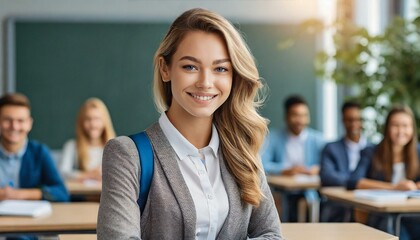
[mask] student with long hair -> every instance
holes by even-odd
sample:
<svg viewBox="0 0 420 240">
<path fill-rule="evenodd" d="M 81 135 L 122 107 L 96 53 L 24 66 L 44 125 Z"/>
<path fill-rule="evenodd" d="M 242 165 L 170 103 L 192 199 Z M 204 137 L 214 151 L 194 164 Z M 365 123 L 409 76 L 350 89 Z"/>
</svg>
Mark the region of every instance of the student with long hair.
<svg viewBox="0 0 420 240">
<path fill-rule="evenodd" d="M 142 213 L 137 203 L 140 189 L 139 178 L 142 173 L 140 168 L 139 155 L 134 143 L 129 137 L 118 137 L 107 144 L 104 151 L 103 168 L 103 189 L 101 197 L 97 231 L 99 239 L 243 239 L 250 238 L 281 239 L 280 222 L 261 164 L 258 152 L 267 131 L 267 121 L 257 113 L 257 108 L 260 104 L 257 92 L 262 86 L 254 60 L 244 41 L 233 25 L 220 15 L 204 9 L 192 9 L 183 13 L 173 22 L 156 53 L 154 61 L 154 90 L 155 102 L 161 114 L 158 121 L 145 131 L 153 147 L 154 163 L 154 171 L 147 202 Z"/>
<path fill-rule="evenodd" d="M 105 104 L 99 98 L 90 98 L 83 103 L 78 114 L 76 124 L 76 140 L 72 139 L 66 142 L 63 148 L 63 155 L 60 169 L 64 177 L 79 180 L 83 180 L 90 179 L 101 180 L 101 167 L 103 150 L 107 141 L 115 137 L 115 133 L 109 112 Z"/>
<path fill-rule="evenodd" d="M 406 106 L 395 106 L 390 111 L 386 119 L 384 137 L 382 141 L 376 146 L 368 147 L 362 151 L 360 161 L 358 166 L 351 176 L 347 184 L 348 189 L 372 189 L 403 190 L 415 190 L 419 188 L 420 183 L 416 182 L 419 176 L 419 160 L 420 150 L 417 139 L 417 130 L 414 115 L 411 109 Z M 420 232 L 415 230 L 415 228 L 411 222 L 414 218 L 403 218 L 403 226 L 407 230 L 407 234 L 412 237 L 407 239 L 420 239 Z M 368 224 L 379 229 L 386 230 L 386 221 L 382 216 L 370 215 L 368 219 Z M 406 235 L 400 239 L 405 239 Z"/>
</svg>

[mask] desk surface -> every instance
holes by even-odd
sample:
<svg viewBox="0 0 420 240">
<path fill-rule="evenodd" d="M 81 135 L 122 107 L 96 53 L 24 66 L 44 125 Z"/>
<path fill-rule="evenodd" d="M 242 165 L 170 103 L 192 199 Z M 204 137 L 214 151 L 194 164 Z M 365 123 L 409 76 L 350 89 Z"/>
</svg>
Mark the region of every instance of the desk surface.
<svg viewBox="0 0 420 240">
<path fill-rule="evenodd" d="M 71 180 L 67 180 L 66 182 L 66 186 L 70 194 L 73 195 L 100 195 L 102 190 L 102 182 L 92 181 L 83 182 Z"/>
<path fill-rule="evenodd" d="M 96 234 L 61 234 L 63 235 L 59 235 L 59 240 L 97 240 L 97 238 Z"/>
<path fill-rule="evenodd" d="M 288 240 L 305 240 L 309 239 L 314 240 L 351 240 L 358 239 L 381 240 L 397 240 L 398 238 L 389 234 L 358 223 L 282 223 L 281 227 L 282 227 L 283 236 Z M 96 234 L 85 234 L 77 235 L 65 234 L 59 236 L 59 240 L 96 240 Z"/>
<path fill-rule="evenodd" d="M 318 189 L 320 186 L 320 180 L 318 176 L 306 176 L 308 177 L 302 176 L 277 176 L 271 175 L 273 176 L 267 176 L 267 181 L 271 186 L 285 190 L 295 190 L 314 189 Z"/>
<path fill-rule="evenodd" d="M 282 230 L 284 237 L 288 240 L 305 240 L 309 239 L 314 240 L 351 240 L 358 239 L 381 240 L 397 240 L 397 237 L 389 234 L 364 225 L 359 223 L 282 223 Z"/>
<path fill-rule="evenodd" d="M 407 201 L 399 202 L 377 202 L 368 200 L 364 200 L 355 198 L 353 192 L 339 187 L 329 187 L 327 188 L 323 188 L 320 190 L 321 194 L 334 201 L 345 203 L 364 210 L 371 211 L 387 213 L 407 213 L 420 212 L 420 199 L 408 199 Z"/>
<path fill-rule="evenodd" d="M 0 216 L 0 233 L 27 232 L 59 231 L 88 230 L 96 230 L 97 216 L 99 207 L 99 203 L 52 203 L 52 214 L 50 215 L 36 218 L 28 217 L 22 217 Z"/>
</svg>

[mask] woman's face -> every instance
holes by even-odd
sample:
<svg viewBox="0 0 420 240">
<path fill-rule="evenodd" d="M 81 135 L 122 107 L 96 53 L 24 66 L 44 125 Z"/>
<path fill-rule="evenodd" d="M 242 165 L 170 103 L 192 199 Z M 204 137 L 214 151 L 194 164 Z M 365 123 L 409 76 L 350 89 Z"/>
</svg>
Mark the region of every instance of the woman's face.
<svg viewBox="0 0 420 240">
<path fill-rule="evenodd" d="M 389 128 L 390 138 L 393 145 L 396 146 L 400 146 L 402 147 L 406 145 L 413 137 L 414 132 L 412 119 L 410 115 L 405 113 L 397 113 L 390 117 Z"/>
<path fill-rule="evenodd" d="M 83 128 L 86 134 L 90 140 L 97 139 L 101 137 L 104 130 L 105 123 L 104 123 L 101 112 L 99 109 L 95 108 L 89 108 L 86 112 L 85 118 L 83 122 Z"/>
<path fill-rule="evenodd" d="M 173 98 L 169 111 L 172 116 L 176 115 L 182 119 L 186 119 L 191 117 L 198 118 L 211 118 L 214 112 L 225 102 L 229 95 L 232 87 L 233 70 L 230 58 L 223 38 L 214 33 L 208 33 L 201 31 L 189 31 L 184 37 L 178 46 L 176 51 L 172 57 L 170 65 L 165 65 L 164 60 L 161 58 L 161 73 L 164 81 L 170 81 Z"/>
</svg>

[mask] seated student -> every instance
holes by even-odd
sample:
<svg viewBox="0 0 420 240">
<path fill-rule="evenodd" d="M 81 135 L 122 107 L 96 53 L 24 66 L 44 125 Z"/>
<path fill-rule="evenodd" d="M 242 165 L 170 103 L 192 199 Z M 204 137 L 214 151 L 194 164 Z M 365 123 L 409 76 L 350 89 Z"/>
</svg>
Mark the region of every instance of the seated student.
<svg viewBox="0 0 420 240">
<path fill-rule="evenodd" d="M 405 106 L 392 108 L 387 117 L 385 125 L 385 131 L 383 140 L 376 146 L 368 147 L 361 152 L 361 158 L 359 164 L 356 169 L 352 174 L 347 184 L 348 189 L 378 189 L 401 190 L 416 190 L 420 186 L 419 182 L 415 182 L 419 175 L 419 154 L 420 149 L 417 143 L 417 133 L 415 119 L 411 109 Z M 416 226 L 420 220 L 419 218 L 402 218 L 402 223 L 403 231 L 400 239 L 420 239 L 420 230 Z M 368 219 L 368 224 L 382 230 L 386 230 L 386 221 L 382 216 L 370 215 Z M 408 234 L 408 236 L 403 235 Z"/>
<path fill-rule="evenodd" d="M 268 174 L 274 174 L 289 175 L 302 174 L 315 175 L 319 173 L 319 159 L 320 153 L 325 143 L 322 133 L 307 127 L 310 122 L 309 109 L 305 100 L 300 96 L 296 95 L 292 95 L 285 100 L 284 105 L 285 112 L 286 128 L 281 130 L 271 130 L 264 144 L 262 154 L 262 158 L 264 169 Z"/>
<path fill-rule="evenodd" d="M 37 200 L 42 199 L 52 201 L 68 201 L 68 194 L 62 179 L 46 146 L 33 140 L 29 140 L 27 136 L 32 127 L 33 120 L 30 113 L 30 103 L 26 96 L 17 93 L 4 95 L 0 99 L 0 131 L 1 135 L 0 144 L 0 200 L 13 199 Z"/>
<path fill-rule="evenodd" d="M 360 105 L 354 102 L 345 102 L 342 107 L 342 119 L 345 130 L 345 135 L 342 139 L 327 144 L 323 150 L 321 156 L 320 172 L 321 186 L 340 186 L 345 187 L 352 171 L 356 169 L 358 163 L 360 158 L 360 151 L 366 147 L 367 142 L 366 138 L 362 136 L 362 130 L 361 111 Z M 336 203 L 337 202 L 326 201 L 322 208 L 322 221 L 333 222 L 337 222 L 350 221 L 351 217 L 351 209 Z"/>
<path fill-rule="evenodd" d="M 307 127 L 310 121 L 308 105 L 304 99 L 297 95 L 292 95 L 285 100 L 284 104 L 286 125 L 286 129 L 270 131 L 261 152 L 262 156 L 262 161 L 264 169 L 267 174 L 280 175 L 294 175 L 298 174 L 315 175 L 319 174 L 319 160 L 321 151 L 324 146 L 324 139 L 321 133 L 313 129 Z M 303 196 L 302 191 L 295 194 L 288 194 L 288 196 L 283 196 L 283 202 L 287 202 L 290 204 L 287 207 L 289 213 L 282 216 L 284 221 L 289 221 L 293 222 L 297 221 L 297 216 L 298 202 Z M 305 196 L 306 200 L 311 201 L 318 200 L 318 194 L 314 191 L 306 191 Z"/>
<path fill-rule="evenodd" d="M 154 63 L 154 91 L 155 103 L 161 113 L 160 119 L 145 131 L 153 149 L 153 170 L 140 165 L 138 150 L 134 142 L 128 137 L 120 137 L 110 140 L 105 147 L 103 162 L 103 185 L 98 216 L 97 232 L 99 240 L 120 239 L 282 239 L 279 219 L 260 163 L 259 150 L 267 130 L 267 121 L 258 114 L 255 98 L 258 90 L 262 86 L 254 60 L 240 34 L 230 22 L 218 14 L 204 9 L 192 9 L 183 13 L 173 22 L 155 54 Z M 147 171 L 154 171 L 147 197 L 138 193 L 144 190 L 142 182 Z M 138 202 L 146 201 L 144 208 Z"/>
<path fill-rule="evenodd" d="M 107 141 L 115 137 L 115 133 L 108 110 L 103 102 L 97 98 L 90 98 L 82 105 L 77 118 L 76 127 L 76 140 L 72 139 L 66 142 L 63 148 L 63 155 L 60 168 L 61 171 L 65 177 L 78 180 L 83 180 L 90 179 L 101 180 L 101 169 L 103 149 Z"/>
</svg>

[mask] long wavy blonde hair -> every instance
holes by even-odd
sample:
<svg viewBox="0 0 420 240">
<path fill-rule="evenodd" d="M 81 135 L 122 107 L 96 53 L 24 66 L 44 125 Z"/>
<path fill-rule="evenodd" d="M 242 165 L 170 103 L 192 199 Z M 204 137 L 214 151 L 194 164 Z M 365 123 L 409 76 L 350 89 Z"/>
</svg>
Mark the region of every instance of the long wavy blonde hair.
<svg viewBox="0 0 420 240">
<path fill-rule="evenodd" d="M 100 99 L 96 98 L 88 98 L 83 104 L 80 109 L 77 117 L 76 126 L 76 137 L 77 157 L 79 165 L 80 170 L 84 171 L 87 170 L 87 166 L 89 161 L 90 161 L 88 152 L 89 144 L 89 137 L 84 128 L 84 123 L 88 110 L 92 109 L 96 109 L 100 110 L 101 114 L 102 121 L 104 122 L 104 129 L 101 136 L 102 146 L 105 146 L 106 142 L 111 139 L 115 137 L 115 133 L 109 112 L 105 104 Z"/>
<path fill-rule="evenodd" d="M 190 31 L 201 31 L 215 33 L 221 36 L 225 41 L 233 67 L 233 80 L 231 93 L 226 101 L 214 114 L 213 121 L 218 131 L 221 143 L 221 149 L 228 168 L 240 188 L 242 201 L 253 205 L 258 206 L 263 196 L 260 186 L 260 175 L 262 168 L 259 154 L 259 150 L 267 132 L 267 120 L 258 114 L 257 109 L 263 102 L 258 93 L 263 86 L 253 57 L 241 36 L 229 21 L 216 13 L 203 9 L 196 8 L 186 11 L 174 21 L 155 54 L 154 61 L 154 92 L 155 104 L 160 112 L 166 111 L 172 102 L 171 82 L 164 82 L 160 72 L 159 59 L 163 57 L 167 66 L 171 64 L 171 59 L 184 36 Z"/>
</svg>

